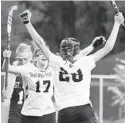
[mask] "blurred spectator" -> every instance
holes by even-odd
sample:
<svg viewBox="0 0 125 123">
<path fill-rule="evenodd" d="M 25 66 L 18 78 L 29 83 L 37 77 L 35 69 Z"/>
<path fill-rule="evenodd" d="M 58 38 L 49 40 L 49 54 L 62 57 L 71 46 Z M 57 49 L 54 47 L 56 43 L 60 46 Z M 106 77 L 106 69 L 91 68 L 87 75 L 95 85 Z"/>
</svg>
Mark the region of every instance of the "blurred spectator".
<svg viewBox="0 0 125 123">
<path fill-rule="evenodd" d="M 117 77 L 117 81 L 121 82 L 125 87 L 125 59 L 116 59 L 116 63 L 117 61 L 115 68 L 114 69 L 116 73 Z"/>
<path fill-rule="evenodd" d="M 113 93 L 116 95 L 111 98 L 114 100 L 112 104 L 111 105 L 111 106 L 120 105 L 122 108 L 124 112 L 124 117 L 125 115 L 125 59 L 116 59 L 116 64 L 114 68 L 115 74 L 116 72 L 116 81 L 121 82 L 119 83 L 123 84 L 124 90 L 123 92 L 120 88 L 116 87 L 109 87 L 108 90 L 113 92 Z"/>
</svg>

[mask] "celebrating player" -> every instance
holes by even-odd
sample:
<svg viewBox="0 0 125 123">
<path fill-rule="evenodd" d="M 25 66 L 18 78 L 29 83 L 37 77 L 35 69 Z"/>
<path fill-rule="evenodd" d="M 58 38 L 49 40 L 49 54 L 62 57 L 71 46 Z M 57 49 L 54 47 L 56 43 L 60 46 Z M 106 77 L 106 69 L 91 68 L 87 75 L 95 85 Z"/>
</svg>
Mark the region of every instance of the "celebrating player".
<svg viewBox="0 0 125 123">
<path fill-rule="evenodd" d="M 48 66 L 48 61 L 39 51 L 39 53 L 37 52 L 35 56 L 37 63 L 37 68 L 32 62 L 31 64 L 32 57 L 32 53 L 30 48 L 27 44 L 27 48 L 23 47 L 22 47 L 18 50 L 21 52 L 19 52 L 17 60 L 21 61 L 22 65 L 18 66 L 15 66 L 9 65 L 9 72 L 19 76 L 21 76 L 22 80 L 23 80 L 23 84 L 25 95 L 25 100 L 21 111 L 22 115 L 21 123 L 31 123 L 29 122 L 36 123 L 42 123 L 40 122 L 47 123 L 55 123 L 55 108 L 52 101 L 53 91 L 53 79 L 54 73 L 52 69 Z M 5 58 L 8 57 L 10 57 L 11 53 L 10 51 L 5 50 L 3 54 Z M 6 62 L 7 61 L 4 61 L 3 68 L 5 68 Z"/>
<path fill-rule="evenodd" d="M 79 54 L 78 54 L 75 56 L 73 58 L 74 61 L 77 60 L 81 57 L 89 55 L 93 50 L 101 46 L 103 47 L 104 46 L 106 42 L 105 37 L 102 36 L 98 36 L 97 38 L 96 36 L 89 46 L 82 50 L 80 50 Z M 57 52 L 56 55 L 60 56 L 60 53 Z"/>
<path fill-rule="evenodd" d="M 21 14 L 21 18 L 23 22 L 28 30 L 32 38 L 43 53 L 49 61 L 50 63 L 56 71 L 57 74 L 56 77 L 57 78 L 54 85 L 54 94 L 57 107 L 59 111 L 58 118 L 58 122 L 61 123 L 72 123 L 77 122 L 84 123 L 97 123 L 96 117 L 95 116 L 94 111 L 89 98 L 90 94 L 90 92 L 91 70 L 95 67 L 95 63 L 105 56 L 106 55 L 113 49 L 120 26 L 124 21 L 124 19 L 122 13 L 117 13 L 119 14 L 115 15 L 114 21 L 114 25 L 111 33 L 104 47 L 92 55 L 81 57 L 77 60 L 74 61 L 74 57 L 79 54 L 80 50 L 80 43 L 77 39 L 73 38 L 66 38 L 61 41 L 60 48 L 60 53 L 61 57 L 52 53 L 46 46 L 43 38 L 39 36 L 39 35 L 35 30 L 30 22 L 31 15 L 30 11 L 27 10 Z"/>
</svg>

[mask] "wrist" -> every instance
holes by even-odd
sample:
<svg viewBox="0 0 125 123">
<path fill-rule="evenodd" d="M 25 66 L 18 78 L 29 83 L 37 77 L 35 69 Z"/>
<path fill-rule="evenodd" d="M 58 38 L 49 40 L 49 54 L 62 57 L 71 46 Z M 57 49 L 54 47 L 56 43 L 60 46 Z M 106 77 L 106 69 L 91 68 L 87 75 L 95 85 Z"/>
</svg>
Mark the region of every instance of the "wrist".
<svg viewBox="0 0 125 123">
<path fill-rule="evenodd" d="M 90 44 L 90 47 L 94 49 L 95 47 L 94 48 L 93 44 Z"/>
<path fill-rule="evenodd" d="M 32 25 L 30 21 L 24 25 L 26 25 L 26 27 L 28 27 Z"/>
<path fill-rule="evenodd" d="M 119 22 L 115 21 L 114 24 L 115 25 L 120 26 L 121 24 Z"/>
<path fill-rule="evenodd" d="M 28 21 L 23 21 L 24 24 L 28 24 L 30 22 Z"/>
<path fill-rule="evenodd" d="M 89 49 L 90 49 L 94 50 L 95 48 L 92 43 L 89 45 Z"/>
</svg>

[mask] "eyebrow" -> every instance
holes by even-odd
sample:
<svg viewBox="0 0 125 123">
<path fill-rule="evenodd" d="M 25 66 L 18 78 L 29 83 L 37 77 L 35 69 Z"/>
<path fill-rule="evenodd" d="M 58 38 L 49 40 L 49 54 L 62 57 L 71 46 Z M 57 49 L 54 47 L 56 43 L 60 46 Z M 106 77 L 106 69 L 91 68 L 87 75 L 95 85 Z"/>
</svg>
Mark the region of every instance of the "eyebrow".
<svg viewBox="0 0 125 123">
<path fill-rule="evenodd" d="M 28 58 L 15 58 L 21 60 L 19 59 L 23 60 L 21 59 L 26 59 Z"/>
</svg>

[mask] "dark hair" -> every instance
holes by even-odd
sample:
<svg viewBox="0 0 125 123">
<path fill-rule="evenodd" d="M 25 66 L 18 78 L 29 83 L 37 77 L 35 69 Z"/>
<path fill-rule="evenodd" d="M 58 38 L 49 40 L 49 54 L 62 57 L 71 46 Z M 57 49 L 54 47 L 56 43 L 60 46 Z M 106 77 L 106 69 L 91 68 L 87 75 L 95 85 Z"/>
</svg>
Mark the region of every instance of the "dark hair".
<svg viewBox="0 0 125 123">
<path fill-rule="evenodd" d="M 72 49 L 73 49 L 73 56 L 74 56 L 79 53 L 80 47 L 80 43 L 78 39 L 71 37 L 67 37 L 69 38 L 66 38 L 61 41 L 60 48 L 60 54 L 64 55 L 65 53 L 66 47 L 68 47 Z"/>
</svg>

